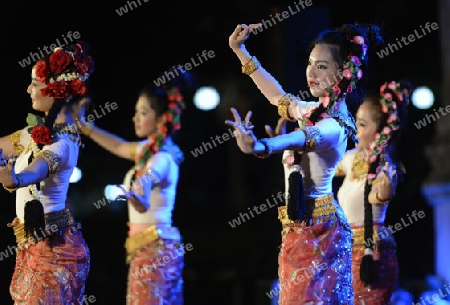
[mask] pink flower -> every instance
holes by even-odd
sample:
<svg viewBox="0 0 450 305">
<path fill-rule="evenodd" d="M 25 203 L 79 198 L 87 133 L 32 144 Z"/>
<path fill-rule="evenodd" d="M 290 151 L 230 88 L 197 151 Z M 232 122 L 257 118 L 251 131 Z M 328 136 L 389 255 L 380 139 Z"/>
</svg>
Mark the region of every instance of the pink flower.
<svg viewBox="0 0 450 305">
<path fill-rule="evenodd" d="M 381 103 L 381 111 L 384 113 L 388 113 L 388 108 L 385 103 Z"/>
<path fill-rule="evenodd" d="M 359 58 L 356 56 L 350 56 L 350 60 L 355 64 L 359 66 L 361 64 Z"/>
<path fill-rule="evenodd" d="M 388 124 L 390 124 L 398 119 L 398 118 L 397 114 L 393 113 L 391 113 L 388 118 L 387 121 Z"/>
<path fill-rule="evenodd" d="M 353 43 L 360 45 L 362 45 L 366 42 L 365 41 L 363 36 L 355 36 L 353 39 Z"/>
<path fill-rule="evenodd" d="M 337 96 L 337 97 L 341 95 L 341 90 L 339 86 L 335 85 L 333 88 L 334 92 L 334 95 Z"/>
<path fill-rule="evenodd" d="M 385 126 L 382 131 L 382 133 L 387 135 L 391 133 L 392 131 L 390 127 L 386 126 Z"/>
<path fill-rule="evenodd" d="M 294 164 L 294 155 L 292 154 L 288 154 L 283 160 L 283 161 L 286 165 L 291 166 Z"/>
<path fill-rule="evenodd" d="M 376 147 L 376 143 L 375 142 L 371 142 L 369 145 L 369 149 L 372 150 Z"/>
<path fill-rule="evenodd" d="M 350 78 L 351 80 L 352 75 L 352 71 L 349 69 L 345 69 L 343 72 L 343 77 L 344 77 L 349 80 Z"/>
<path fill-rule="evenodd" d="M 399 101 L 403 101 L 404 100 L 404 96 L 401 92 L 397 92 L 396 94 L 397 98 Z"/>
<path fill-rule="evenodd" d="M 325 96 L 324 98 L 323 96 L 322 103 L 323 107 L 326 108 L 327 108 L 330 102 L 330 98 L 329 96 Z"/>
<path fill-rule="evenodd" d="M 382 85 L 380 87 L 380 96 L 383 96 L 385 90 L 387 86 L 386 84 Z"/>
<path fill-rule="evenodd" d="M 395 91 L 397 88 L 397 84 L 393 81 L 389 83 L 388 83 L 387 87 L 392 90 Z"/>
<path fill-rule="evenodd" d="M 375 141 L 376 140 L 380 137 L 380 133 L 376 133 L 374 136 Z"/>
<path fill-rule="evenodd" d="M 377 157 L 377 156 L 375 153 L 374 155 L 370 155 L 368 158 L 368 161 L 371 163 L 375 162 Z"/>
<path fill-rule="evenodd" d="M 388 92 L 389 93 L 384 93 L 383 98 L 388 100 L 392 100 L 392 94 Z"/>
<path fill-rule="evenodd" d="M 393 109 L 397 109 L 397 103 L 396 102 L 392 102 L 392 104 L 391 104 Z"/>
<path fill-rule="evenodd" d="M 370 180 L 372 180 L 376 178 L 376 174 L 371 173 L 367 175 L 367 179 Z"/>
</svg>

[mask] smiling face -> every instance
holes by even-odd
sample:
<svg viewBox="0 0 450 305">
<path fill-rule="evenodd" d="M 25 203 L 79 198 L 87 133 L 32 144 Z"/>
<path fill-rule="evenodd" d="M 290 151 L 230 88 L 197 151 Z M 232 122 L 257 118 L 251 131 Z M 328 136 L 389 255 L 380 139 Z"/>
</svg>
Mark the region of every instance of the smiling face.
<svg viewBox="0 0 450 305">
<path fill-rule="evenodd" d="M 369 144 L 375 140 L 374 136 L 377 131 L 378 127 L 378 121 L 375 115 L 376 114 L 376 110 L 373 105 L 369 102 L 364 102 L 359 108 L 356 115 L 357 134 L 356 135 L 359 141 L 357 147 L 361 149 L 369 149 Z"/>
<path fill-rule="evenodd" d="M 308 64 L 306 71 L 307 82 L 310 89 L 311 94 L 315 97 L 323 97 L 325 92 L 325 88 L 330 88 L 339 81 L 339 73 L 338 75 L 339 68 L 337 63 L 333 58 L 331 50 L 332 46 L 325 44 L 316 44 L 310 54 Z"/>
<path fill-rule="evenodd" d="M 36 76 L 35 71 L 35 67 L 33 67 L 31 75 L 31 82 L 27 89 L 27 93 L 29 94 L 32 101 L 32 108 L 38 111 L 48 113 L 54 101 L 53 97 L 43 96 L 41 90 L 46 88 L 46 83 L 40 82 Z"/>
<path fill-rule="evenodd" d="M 153 134 L 162 123 L 163 125 L 163 116 L 157 117 L 155 110 L 150 106 L 150 102 L 148 97 L 144 95 L 141 95 L 136 103 L 135 109 L 135 113 L 132 119 L 134 123 L 136 135 L 141 138 L 146 138 Z"/>
</svg>

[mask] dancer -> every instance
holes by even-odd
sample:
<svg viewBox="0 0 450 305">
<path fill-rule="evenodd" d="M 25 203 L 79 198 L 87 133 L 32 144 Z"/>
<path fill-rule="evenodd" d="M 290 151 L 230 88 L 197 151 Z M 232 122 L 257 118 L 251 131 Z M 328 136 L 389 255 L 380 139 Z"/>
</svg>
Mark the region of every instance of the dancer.
<svg viewBox="0 0 450 305">
<path fill-rule="evenodd" d="M 336 175 L 345 177 L 337 194 L 337 198 L 348 219 L 354 235 L 354 240 L 352 254 L 352 265 L 354 296 L 355 304 L 379 305 L 390 304 L 390 300 L 396 285 L 398 272 L 395 241 L 392 235 L 392 230 L 384 224 L 386 212 L 389 203 L 394 195 L 397 182 L 397 169 L 401 168 L 396 147 L 406 119 L 406 107 L 409 101 L 410 84 L 392 81 L 381 86 L 379 95 L 367 97 L 360 107 L 356 116 L 358 143 L 354 149 L 347 151 L 337 168 Z"/>
<path fill-rule="evenodd" d="M 184 248 L 178 228 L 172 226 L 172 213 L 175 203 L 180 166 L 184 158 L 183 153 L 174 140 L 175 133 L 181 128 L 180 117 L 185 105 L 179 86 L 166 84 L 162 87 L 156 87 L 152 85 L 144 86 L 140 92 L 136 104 L 133 119 L 136 135 L 144 140 L 129 142 L 92 124 L 84 125 L 81 132 L 110 152 L 122 158 L 133 161 L 135 165 L 126 173 L 124 184 L 127 188 L 120 197 L 126 199 L 128 203 L 129 228 L 128 237 L 125 244 L 129 266 L 126 301 L 127 305 L 143 305 L 156 304 L 179 305 L 183 304 L 183 281 L 182 274 L 184 263 Z"/>
<path fill-rule="evenodd" d="M 351 280 L 351 253 L 352 233 L 345 216 L 335 200 L 332 190 L 332 180 L 335 170 L 345 151 L 349 137 L 355 141 L 356 129 L 353 118 L 347 108 L 347 104 L 361 101 L 363 91 L 369 72 L 369 51 L 382 41 L 376 26 L 346 24 L 337 29 L 322 31 L 313 43 L 306 72 L 311 94 L 320 102 L 303 102 L 293 95 L 285 92 L 277 82 L 246 49 L 243 43 L 249 36 L 252 29 L 260 25 L 238 25 L 229 38 L 229 43 L 242 65 L 242 73 L 248 74 L 271 104 L 278 106 L 278 114 L 290 121 L 299 121 L 300 129 L 289 133 L 271 138 L 256 139 L 248 125 L 252 112 L 248 112 L 243 122 L 238 112 L 232 108 L 235 121 L 226 121 L 226 124 L 233 126 L 238 146 L 245 154 L 255 154 L 262 158 L 289 150 L 302 152 L 291 157 L 289 165 L 294 168 L 289 177 L 289 196 L 287 206 L 279 208 L 279 217 L 283 225 L 281 250 L 279 256 L 280 304 L 315 304 L 322 302 L 329 304 L 353 304 L 353 292 Z"/>
<path fill-rule="evenodd" d="M 75 113 L 85 114 L 86 100 L 88 92 L 87 79 L 93 71 L 94 62 L 91 56 L 87 45 L 80 42 L 55 49 L 52 53 L 36 62 L 32 69 L 31 82 L 27 89 L 32 101 L 32 109 L 46 114 L 43 118 L 30 114 L 27 119 L 28 126 L 0 139 L 2 162 L 0 169 L 0 181 L 7 190 L 16 192 L 16 217 L 8 226 L 12 227 L 17 241 L 17 252 L 14 272 L 10 286 L 10 293 L 15 304 L 33 305 L 40 304 L 82 304 L 85 288 L 85 284 L 90 268 L 90 252 L 80 230 L 81 228 L 66 205 L 70 177 L 77 163 L 81 141 L 77 126 L 72 118 Z"/>
</svg>

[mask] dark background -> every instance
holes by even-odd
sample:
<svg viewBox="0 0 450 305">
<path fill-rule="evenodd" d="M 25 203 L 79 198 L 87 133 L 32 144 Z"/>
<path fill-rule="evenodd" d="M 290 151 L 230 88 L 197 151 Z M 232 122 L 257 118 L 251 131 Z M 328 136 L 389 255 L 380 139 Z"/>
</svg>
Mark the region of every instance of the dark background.
<svg viewBox="0 0 450 305">
<path fill-rule="evenodd" d="M 130 140 L 136 140 L 131 119 L 138 89 L 175 65 L 188 63 L 204 50 L 213 50 L 215 56 L 192 70 L 194 85 L 186 95 L 188 108 L 183 119 L 182 144 L 186 159 L 182 166 L 177 200 L 173 221 L 180 229 L 186 243 L 192 243 L 193 250 L 185 254 L 185 304 L 270 304 L 265 293 L 277 275 L 277 256 L 281 239 L 276 207 L 233 229 L 228 222 L 284 189 L 281 155 L 262 160 L 241 153 L 234 140 L 227 141 L 196 157 L 190 152 L 218 135 L 230 132 L 223 120 L 231 118 L 230 107 L 235 107 L 243 113 L 252 108 L 256 135 L 265 137 L 263 124 L 276 124 L 277 110 L 269 104 L 249 78 L 240 72 L 240 63 L 228 46 L 228 37 L 238 23 L 256 23 L 294 5 L 294 1 L 198 1 L 154 2 L 116 0 L 103 2 L 84 1 L 7 1 L 1 8 L 2 57 L 0 62 L 2 114 L 0 129 L 6 135 L 24 126 L 27 113 L 31 111 L 31 104 L 26 89 L 30 81 L 31 66 L 23 68 L 18 62 L 71 31 L 78 31 L 82 39 L 89 43 L 95 62 L 95 71 L 90 79 L 94 99 L 97 105 L 115 102 L 119 108 L 94 121 L 97 125 Z M 306 90 L 305 71 L 309 41 L 322 29 L 352 22 L 375 23 L 381 26 L 386 42 L 396 43 L 395 39 L 412 34 L 427 22 L 439 22 L 437 0 L 413 4 L 409 1 L 357 1 L 313 1 L 313 5 L 250 38 L 246 46 L 278 80 L 286 90 L 294 93 Z M 83 175 L 79 183 L 71 185 L 68 204 L 83 224 L 83 232 L 91 250 L 91 269 L 85 293 L 96 297 L 96 304 L 124 304 L 127 271 L 123 247 L 127 230 L 126 206 L 122 203 L 113 202 L 97 210 L 93 204 L 102 199 L 105 185 L 119 183 L 132 164 L 105 151 L 87 138 L 79 162 Z M 408 153 L 402 156 L 408 173 L 388 211 L 387 224 L 398 223 L 414 210 L 424 210 L 426 217 L 395 234 L 398 245 L 399 271 L 399 285 L 417 294 L 417 285 L 426 275 L 434 272 L 433 213 L 422 196 L 420 189 L 431 169 L 423 151 L 434 134 L 434 125 L 418 130 L 411 124 L 424 117 L 426 111 L 410 107 L 409 128 L 403 147 Z M 428 85 L 439 98 L 440 75 L 440 31 L 436 30 L 378 61 L 379 81 L 408 78 L 416 85 Z M 0 193 L 3 211 L 0 215 L 0 252 L 14 244 L 13 232 L 5 225 L 15 216 L 14 195 L 4 191 Z M 196 109 L 191 100 L 195 87 L 204 85 L 215 86 L 221 95 L 221 103 L 216 109 L 206 112 Z M 12 304 L 8 289 L 14 266 L 14 257 L 0 261 L 0 304 Z M 138 7 L 119 17 L 116 10 L 134 1 Z"/>
</svg>

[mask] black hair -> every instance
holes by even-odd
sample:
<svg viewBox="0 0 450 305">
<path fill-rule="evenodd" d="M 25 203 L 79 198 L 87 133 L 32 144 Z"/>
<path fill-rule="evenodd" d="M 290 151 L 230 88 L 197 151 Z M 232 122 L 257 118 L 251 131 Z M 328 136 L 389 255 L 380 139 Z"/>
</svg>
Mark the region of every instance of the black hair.
<svg viewBox="0 0 450 305">
<path fill-rule="evenodd" d="M 378 94 L 373 93 L 366 98 L 364 104 L 368 104 L 371 108 L 377 125 L 377 132 L 380 132 L 389 124 L 387 123 L 390 113 L 383 113 L 380 101 L 380 95 L 388 93 L 392 96 L 392 101 L 396 103 L 396 109 L 399 122 L 398 129 L 392 131 L 388 144 L 386 148 L 386 153 L 378 154 L 375 162 L 369 163 L 368 175 L 373 174 L 377 175 L 377 168 L 384 166 L 386 160 L 392 160 L 393 164 L 389 165 L 397 167 L 398 180 L 402 180 L 402 172 L 399 165 L 401 164 L 397 153 L 397 145 L 405 125 L 407 117 L 407 106 L 409 102 L 409 93 L 411 92 L 412 86 L 410 82 L 406 80 L 399 81 L 398 91 L 407 93 L 400 98 L 397 92 L 385 86 L 382 92 Z M 369 180 L 366 180 L 364 191 L 364 234 L 365 248 L 370 248 L 373 252 L 373 221 L 372 206 L 369 201 L 369 197 L 372 187 L 369 183 Z M 372 255 L 365 255 L 361 261 L 360 274 L 360 278 L 366 285 L 374 282 L 378 278 Z"/>
<path fill-rule="evenodd" d="M 72 54 L 70 61 L 63 71 L 56 73 L 49 68 L 47 70 L 47 74 L 44 81 L 47 85 L 50 81 L 50 79 L 56 80 L 59 75 L 76 71 L 88 75 L 94 71 L 94 62 L 92 58 L 89 54 L 89 45 L 82 41 L 78 41 L 61 48 Z M 25 204 L 24 217 L 24 228 L 26 236 L 30 236 L 37 230 L 45 227 L 44 211 L 42 203 L 38 199 L 33 199 Z M 44 118 L 44 124 L 51 132 L 55 128 L 54 124 L 58 115 L 64 106 L 72 107 L 72 106 L 77 104 L 83 99 L 88 97 L 89 87 L 87 83 L 87 79 L 83 80 L 86 88 L 85 92 L 78 94 L 74 94 L 72 90 L 70 98 L 54 98 L 53 104 Z M 46 66 L 50 68 L 50 56 L 54 53 L 51 53 L 40 59 L 45 62 Z M 28 158 L 28 165 L 32 162 L 35 156 L 33 151 Z M 38 143 L 37 146 L 41 151 L 44 145 L 44 144 Z M 37 190 L 40 190 L 40 183 L 36 183 Z M 70 90 L 68 87 L 64 90 Z"/>
<path fill-rule="evenodd" d="M 364 97 L 364 93 L 372 71 L 375 69 L 371 62 L 372 54 L 384 43 L 379 26 L 369 24 L 345 24 L 338 28 L 333 30 L 323 30 L 312 43 L 310 47 L 311 51 L 317 44 L 326 44 L 332 46 L 330 49 L 333 58 L 341 70 L 343 63 L 347 60 L 349 55 L 357 56 L 361 62 L 362 78 L 356 84 L 356 88 L 351 93 L 347 93 L 347 88 L 351 81 L 342 77 L 338 85 L 346 99 L 346 103 L 350 113 L 354 116 Z M 321 103 L 317 109 L 311 114 L 310 119 L 313 123 L 317 122 L 321 114 L 326 111 Z M 364 51 L 362 45 L 353 43 L 352 39 L 356 36 L 362 36 L 367 47 L 367 52 L 364 56 Z"/>
</svg>

